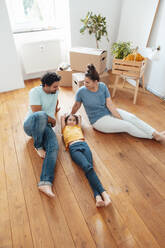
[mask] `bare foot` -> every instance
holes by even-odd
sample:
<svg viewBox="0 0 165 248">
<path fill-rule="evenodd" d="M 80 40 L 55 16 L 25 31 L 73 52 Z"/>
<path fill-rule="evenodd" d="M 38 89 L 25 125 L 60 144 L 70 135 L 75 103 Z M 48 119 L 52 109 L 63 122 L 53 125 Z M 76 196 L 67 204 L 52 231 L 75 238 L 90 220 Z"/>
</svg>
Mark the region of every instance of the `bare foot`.
<svg viewBox="0 0 165 248">
<path fill-rule="evenodd" d="M 99 195 L 97 195 L 96 198 L 96 207 L 101 207 L 105 206 L 105 204 L 101 196 Z"/>
<path fill-rule="evenodd" d="M 156 138 L 155 136 L 156 140 L 165 145 L 165 133 L 164 135 L 161 131 L 161 133 L 157 133 Z"/>
<path fill-rule="evenodd" d="M 161 131 L 163 132 L 160 132 L 160 134 L 165 135 L 165 131 Z"/>
<path fill-rule="evenodd" d="M 111 202 L 110 196 L 108 195 L 106 191 L 105 190 L 102 194 L 102 196 L 104 200 L 105 206 L 108 206 Z"/>
<path fill-rule="evenodd" d="M 52 186 L 50 185 L 42 185 L 38 186 L 38 189 L 49 197 L 54 198 L 55 196 L 55 195 L 52 190 Z"/>
<path fill-rule="evenodd" d="M 40 157 L 44 159 L 45 158 L 46 154 L 45 150 L 41 149 L 36 149 L 35 147 L 35 149 Z"/>
</svg>

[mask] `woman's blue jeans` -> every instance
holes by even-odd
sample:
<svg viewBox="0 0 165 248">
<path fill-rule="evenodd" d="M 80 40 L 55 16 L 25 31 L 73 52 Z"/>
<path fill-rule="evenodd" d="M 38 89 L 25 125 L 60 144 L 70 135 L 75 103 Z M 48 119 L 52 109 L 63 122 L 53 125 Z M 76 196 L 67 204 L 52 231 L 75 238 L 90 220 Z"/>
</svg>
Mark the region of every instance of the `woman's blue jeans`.
<svg viewBox="0 0 165 248">
<path fill-rule="evenodd" d="M 89 182 L 94 194 L 94 198 L 95 197 L 105 191 L 96 173 L 93 168 L 93 163 L 92 154 L 88 145 L 86 142 L 77 142 L 69 146 L 69 151 L 72 159 L 75 163 L 81 167 L 85 174 Z"/>
<path fill-rule="evenodd" d="M 53 130 L 50 124 L 48 124 L 48 117 L 46 113 L 42 111 L 32 113 L 25 121 L 24 124 L 24 130 L 27 135 L 33 137 L 35 149 L 43 149 L 46 151 L 46 155 L 43 162 L 41 175 L 40 177 L 40 181 L 39 185 L 48 184 L 52 185 L 54 178 L 54 171 L 56 163 L 58 151 L 58 143 L 55 132 Z"/>
</svg>

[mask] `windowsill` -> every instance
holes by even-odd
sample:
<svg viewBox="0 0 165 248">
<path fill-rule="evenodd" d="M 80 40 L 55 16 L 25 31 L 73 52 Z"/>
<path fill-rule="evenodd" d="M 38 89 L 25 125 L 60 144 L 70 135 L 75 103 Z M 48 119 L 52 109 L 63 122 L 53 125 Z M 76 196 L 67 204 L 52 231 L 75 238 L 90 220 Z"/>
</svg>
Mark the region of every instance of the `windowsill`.
<svg viewBox="0 0 165 248">
<path fill-rule="evenodd" d="M 13 35 L 22 34 L 26 33 L 39 32 L 46 31 L 50 31 L 57 30 L 55 31 L 62 29 L 60 28 L 55 28 L 51 27 L 53 28 L 37 28 L 39 29 L 35 28 L 37 29 L 26 30 L 22 31 L 24 30 L 20 31 L 22 30 L 19 31 L 19 30 L 13 32 Z"/>
<path fill-rule="evenodd" d="M 35 31 L 31 32 L 19 33 L 13 33 L 14 41 L 15 39 L 16 43 L 18 42 L 25 43 L 42 41 L 53 40 L 64 40 L 64 30 L 62 27 L 61 29 L 45 30 Z"/>
</svg>

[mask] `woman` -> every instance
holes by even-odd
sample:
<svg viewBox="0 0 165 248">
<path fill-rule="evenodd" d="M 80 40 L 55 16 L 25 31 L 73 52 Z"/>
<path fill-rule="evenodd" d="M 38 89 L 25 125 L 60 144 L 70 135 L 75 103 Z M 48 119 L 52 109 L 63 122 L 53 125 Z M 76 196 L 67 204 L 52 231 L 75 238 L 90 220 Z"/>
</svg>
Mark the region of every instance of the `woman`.
<svg viewBox="0 0 165 248">
<path fill-rule="evenodd" d="M 154 139 L 160 142 L 165 142 L 165 132 L 161 132 L 161 133 L 157 131 L 152 127 L 132 114 L 128 112 L 121 109 L 117 109 L 112 102 L 109 91 L 105 84 L 99 81 L 99 75 L 93 64 L 87 66 L 87 70 L 85 74 L 85 79 L 84 86 L 79 89 L 76 94 L 76 101 L 72 108 L 72 114 L 75 114 L 83 103 L 85 109 L 90 122 L 93 127 L 97 130 L 104 133 L 116 133 L 125 132 L 135 137 L 141 138 Z"/>
</svg>

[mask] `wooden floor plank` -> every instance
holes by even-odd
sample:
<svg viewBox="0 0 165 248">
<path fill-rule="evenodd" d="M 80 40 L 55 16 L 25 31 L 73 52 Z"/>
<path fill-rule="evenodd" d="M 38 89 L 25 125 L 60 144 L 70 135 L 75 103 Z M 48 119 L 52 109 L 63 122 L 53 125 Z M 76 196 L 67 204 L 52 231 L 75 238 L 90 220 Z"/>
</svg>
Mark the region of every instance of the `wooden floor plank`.
<svg viewBox="0 0 165 248">
<path fill-rule="evenodd" d="M 104 186 L 111 195 L 112 205 L 105 209 L 97 210 L 90 186 L 82 171 L 72 162 L 70 156 L 64 149 L 60 134 L 59 118 L 62 113 L 70 111 L 74 101 L 74 95 L 70 88 L 60 88 L 59 98 L 61 107 L 60 112 L 57 116 L 57 126 L 55 130 L 60 144 L 60 148 L 55 175 L 54 189 L 56 198 L 52 200 L 38 192 L 37 185 L 40 176 L 42 161 L 35 152 L 32 140 L 25 135 L 22 126 L 28 107 L 28 91 L 41 83 L 39 79 L 25 81 L 26 88 L 0 94 L 0 119 L 1 123 L 0 132 L 1 137 L 0 144 L 0 181 L 1 193 L 0 197 L 1 223 L 4 223 L 0 237 L 0 247 L 74 247 L 84 247 L 145 248 L 164 248 L 165 240 L 164 234 L 165 224 L 165 202 L 165 185 L 165 147 L 156 141 L 134 138 L 126 134 L 103 134 L 92 129 L 83 107 L 79 112 L 83 117 L 83 124 L 84 134 L 93 154 L 95 170 Z M 165 111 L 165 102 L 147 91 L 139 91 L 136 105 L 132 105 L 133 93 L 132 86 L 126 83 L 124 88 L 118 90 L 113 100 L 117 107 L 122 108 L 135 114 L 159 130 L 165 129 L 164 117 Z M 110 91 L 112 92 L 113 84 L 111 84 Z M 111 75 L 111 82 L 115 77 Z M 10 150 L 10 158 L 8 155 Z"/>
<path fill-rule="evenodd" d="M 9 209 L 8 204 L 8 200 L 6 184 L 6 179 L 4 163 L 4 157 L 3 150 L 2 141 L 0 138 L 0 247 L 12 247 L 11 225 L 10 220 Z M 0 111 L 2 117 L 3 108 L 3 104 L 1 101 L 0 106 Z M 2 130 L 0 125 L 0 137 L 2 137 Z"/>
<path fill-rule="evenodd" d="M 8 112 L 7 117 L 8 125 L 5 126 L 3 125 L 1 138 L 5 156 L 4 157 L 5 172 L 6 176 L 7 190 L 8 199 L 11 224 L 12 237 L 13 247 L 33 247 L 33 242 L 30 229 L 28 215 L 26 209 L 26 205 L 23 193 L 18 164 L 17 156 L 16 154 L 14 142 L 12 134 L 12 130 L 9 125 L 10 125 L 9 113 Z M 6 109 L 6 114 L 7 112 L 7 107 Z"/>
<path fill-rule="evenodd" d="M 106 161 L 102 161 L 99 157 L 99 156 L 94 150 L 93 152 L 94 156 L 94 160 L 101 165 L 95 169 L 99 172 L 101 179 L 102 177 L 106 187 L 106 188 L 111 194 L 112 201 L 114 208 L 115 206 L 123 219 L 123 222 L 131 233 L 135 240 L 141 248 L 146 247 L 153 247 L 158 248 L 159 246 L 155 239 L 143 222 L 141 218 L 136 211 L 134 207 L 130 202 L 128 197 L 120 186 L 120 182 L 118 182 L 117 174 L 112 174 L 108 167 L 111 163 L 111 167 L 115 167 L 116 164 L 121 162 L 120 161 L 116 159 L 112 159 L 114 160 L 114 164 L 112 164 L 110 160 Z M 140 231 L 143 230 L 143 232 Z"/>
<path fill-rule="evenodd" d="M 64 145 L 62 145 L 60 141 L 59 141 L 61 149 L 59 156 L 59 158 L 66 175 L 71 186 L 75 196 L 79 204 L 79 206 L 83 214 L 85 220 L 88 225 L 89 228 L 92 235 L 96 241 L 97 246 L 100 247 L 109 247 L 109 243 L 113 247 L 117 247 L 115 243 L 112 235 L 109 231 L 105 221 L 100 213 L 101 209 L 100 210 L 96 208 L 93 193 L 89 187 L 86 187 L 85 178 L 84 179 L 85 176 L 80 173 L 80 168 L 79 168 L 72 162 L 68 152 L 65 151 Z M 109 207 L 105 210 L 109 213 L 111 211 Z M 99 235 L 98 230 L 101 233 L 104 235 Z"/>
<path fill-rule="evenodd" d="M 50 247 L 54 247 L 52 235 L 49 229 L 49 226 L 46 219 L 44 210 L 42 205 L 40 196 L 36 187 L 36 181 L 29 156 L 27 150 L 26 145 L 26 141 L 24 137 L 22 126 L 17 111 L 14 111 L 16 105 L 13 100 L 7 102 L 9 114 L 12 124 L 12 134 L 15 141 L 15 150 L 17 154 L 18 158 L 18 164 L 20 176 L 21 177 L 22 189 L 26 205 L 28 216 L 30 216 L 30 230 L 32 234 L 34 245 L 34 247 L 44 247 L 47 245 Z M 33 202 L 33 204 L 30 203 Z"/>
<path fill-rule="evenodd" d="M 38 235 L 41 235 L 43 238 L 49 236 L 49 230 L 50 228 L 51 235 L 54 242 L 55 247 L 60 247 L 58 246 L 64 247 L 68 246 L 71 247 L 75 247 L 74 243 L 61 208 L 57 196 L 55 200 L 48 200 L 48 198 L 42 195 L 40 199 L 40 194 L 37 188 L 37 184 L 36 180 L 39 180 L 39 175 L 41 170 L 41 166 L 43 161 L 42 159 L 38 157 L 37 153 L 34 151 L 32 139 L 29 139 L 25 134 L 22 128 L 22 124 L 18 127 L 17 125 L 18 130 L 15 133 L 15 139 L 19 145 L 18 146 L 18 155 L 20 160 L 20 164 L 23 164 L 23 158 L 26 162 L 24 170 L 21 166 L 22 174 L 22 178 L 28 175 L 29 180 L 24 184 L 25 194 L 26 197 L 29 192 L 29 187 L 33 188 L 34 195 L 30 195 L 27 200 L 30 204 L 30 202 L 36 200 L 35 204 L 36 208 L 36 211 L 40 212 L 41 216 L 38 218 L 38 222 L 31 223 L 33 231 L 34 238 L 36 241 L 36 247 L 38 247 L 37 241 L 38 240 Z M 22 110 L 23 106 L 19 105 L 19 101 L 15 106 L 17 106 L 19 116 L 22 123 L 23 119 Z M 30 216 L 34 216 L 34 220 L 36 215 L 34 211 L 34 207 L 31 209 L 29 204 L 28 209 L 29 207 Z M 31 170 L 31 176 L 29 173 L 29 167 L 32 167 Z M 41 232 L 35 232 L 38 228 Z M 65 235 L 62 234 L 65 233 Z M 30 157 L 30 162 L 29 160 Z M 26 191 L 27 188 L 27 193 Z M 42 219 L 42 224 L 41 222 Z M 32 166 L 31 165 L 32 162 Z"/>
<path fill-rule="evenodd" d="M 60 200 L 61 205 L 64 213 L 67 220 L 68 225 L 72 234 L 73 239 L 75 243 L 76 247 L 96 247 L 96 241 L 94 241 L 92 236 L 91 235 L 88 227 L 84 219 L 81 211 L 72 190 L 71 191 L 70 185 L 63 170 L 62 165 L 60 164 L 56 173 L 55 188 L 55 189 Z"/>
</svg>

